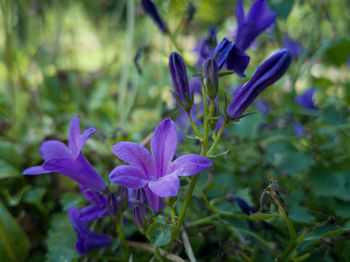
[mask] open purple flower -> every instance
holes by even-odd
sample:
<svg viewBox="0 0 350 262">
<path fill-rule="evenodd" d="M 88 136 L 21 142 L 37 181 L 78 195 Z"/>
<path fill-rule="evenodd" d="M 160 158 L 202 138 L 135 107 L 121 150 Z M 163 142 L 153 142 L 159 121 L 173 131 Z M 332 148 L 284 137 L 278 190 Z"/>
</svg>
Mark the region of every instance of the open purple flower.
<svg viewBox="0 0 350 262">
<path fill-rule="evenodd" d="M 100 192 L 104 191 L 106 184 L 102 178 L 95 170 L 84 156 L 81 151 L 88 138 L 95 130 L 94 128 L 90 128 L 84 131 L 82 135 L 80 135 L 79 116 L 77 116 L 72 119 L 69 133 L 69 145 L 68 147 L 60 141 L 54 140 L 45 141 L 42 145 L 40 149 L 42 156 L 45 161 L 43 165 L 31 167 L 26 169 L 21 173 L 24 175 L 35 175 L 53 172 L 57 172 L 69 177 L 77 182 L 82 186 L 91 190 Z"/>
<path fill-rule="evenodd" d="M 217 61 L 218 71 L 220 71 L 225 64 L 226 68 L 234 72 L 241 77 L 245 77 L 244 72 L 248 65 L 251 58 L 229 40 L 225 37 L 214 49 L 209 58 L 215 59 L 217 56 Z"/>
<path fill-rule="evenodd" d="M 87 223 L 99 218 L 100 218 L 106 215 L 107 205 L 107 199 L 106 195 L 102 194 L 101 192 L 93 191 L 89 189 L 82 186 L 81 185 L 81 190 L 84 196 L 88 201 L 92 203 L 92 205 L 87 206 L 80 210 L 80 218 L 82 221 Z"/>
<path fill-rule="evenodd" d="M 276 15 L 272 12 L 270 10 L 265 0 L 256 0 L 252 5 L 246 18 L 245 15 L 242 0 L 239 1 L 236 7 L 236 15 L 238 26 L 238 30 L 236 39 L 235 43 L 241 50 L 245 50 L 249 47 L 259 34 L 269 27 L 275 21 Z"/>
<path fill-rule="evenodd" d="M 317 106 L 314 103 L 314 96 L 316 89 L 312 87 L 302 94 L 295 97 L 295 102 L 304 108 L 308 110 L 317 110 Z"/>
<path fill-rule="evenodd" d="M 260 65 L 256 71 L 253 76 L 246 84 L 239 88 L 237 92 L 229 106 L 227 111 L 227 115 L 232 119 L 238 119 L 253 102 L 260 93 L 279 79 L 281 78 L 288 68 L 291 62 L 291 56 L 290 52 L 286 49 L 282 49 L 275 52 Z"/>
<path fill-rule="evenodd" d="M 86 222 L 81 219 L 81 215 L 80 211 L 76 208 L 72 206 L 68 209 L 68 214 L 72 224 L 77 233 L 78 237 L 78 241 L 76 243 L 76 247 L 77 251 L 81 254 L 85 254 L 92 249 L 101 248 L 109 245 L 112 243 L 112 239 L 108 236 L 104 234 L 95 232 L 89 230 Z"/>
<path fill-rule="evenodd" d="M 197 174 L 201 172 L 212 165 L 210 159 L 200 155 L 192 154 L 185 155 L 178 158 L 174 161 L 172 161 L 176 149 L 177 141 L 177 135 L 175 125 L 171 119 L 167 118 L 160 123 L 154 132 L 151 141 L 151 148 L 152 156 L 146 148 L 138 144 L 130 142 L 120 142 L 113 146 L 113 152 L 122 160 L 131 165 L 121 165 L 115 168 L 110 174 L 110 180 L 115 183 L 130 189 L 135 189 L 144 188 L 148 203 L 157 213 L 165 206 L 160 197 L 164 198 L 176 196 L 180 187 L 179 176 L 188 176 Z"/>
</svg>

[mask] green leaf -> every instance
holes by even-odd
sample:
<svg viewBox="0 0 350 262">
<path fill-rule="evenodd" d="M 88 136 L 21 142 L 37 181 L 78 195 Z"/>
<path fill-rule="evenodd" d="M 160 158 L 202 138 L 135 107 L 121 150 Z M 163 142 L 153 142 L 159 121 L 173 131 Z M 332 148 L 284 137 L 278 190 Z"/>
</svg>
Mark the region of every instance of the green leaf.
<svg viewBox="0 0 350 262">
<path fill-rule="evenodd" d="M 278 17 L 284 20 L 287 20 L 288 17 L 293 8 L 294 2 L 294 0 L 279 0 L 272 2 L 270 5 L 271 9 L 276 13 Z"/>
<path fill-rule="evenodd" d="M 238 122 L 233 123 L 233 134 L 243 139 L 254 139 L 256 138 L 258 134 L 258 130 L 262 117 L 260 114 L 253 114 L 243 118 Z"/>
<path fill-rule="evenodd" d="M 21 165 L 21 156 L 17 150 L 16 149 L 14 144 L 4 141 L 0 141 L 0 179 L 16 177 L 21 175 L 19 171 L 19 169 Z"/>
<path fill-rule="evenodd" d="M 289 218 L 297 222 L 307 223 L 311 223 L 314 218 L 311 214 L 308 213 L 308 209 L 305 207 L 299 205 L 298 203 L 294 202 L 293 202 L 291 206 L 288 211 L 289 211 Z"/>
<path fill-rule="evenodd" d="M 171 238 L 171 233 L 174 228 L 174 226 L 166 224 L 162 224 L 157 222 L 151 225 L 148 230 L 147 233 L 149 236 L 151 240 L 151 243 L 154 248 L 161 246 L 163 246 L 169 243 Z"/>
<path fill-rule="evenodd" d="M 308 181 L 313 189 L 316 196 L 324 196 L 326 197 L 333 196 L 345 201 L 349 201 L 350 199 L 349 189 L 350 179 L 350 174 L 349 170 L 343 171 L 334 171 L 328 170 L 324 168 L 318 167 L 320 168 L 314 168 L 309 176 Z"/>
<path fill-rule="evenodd" d="M 48 236 L 46 241 L 46 245 L 48 250 L 46 255 L 47 261 L 64 262 L 68 262 L 74 259 L 79 257 L 79 255 L 75 248 L 75 244 L 77 237 L 75 232 L 69 220 L 67 213 L 58 213 L 53 216 L 51 220 L 51 227 L 48 233 Z"/>
<path fill-rule="evenodd" d="M 348 40 L 343 40 L 345 39 L 341 40 L 336 43 L 328 48 L 325 55 L 328 61 L 329 62 L 337 66 L 339 66 L 346 63 L 347 59 L 350 55 L 350 41 Z"/>
<path fill-rule="evenodd" d="M 1 201 L 0 203 L 0 253 L 1 261 L 23 261 L 27 255 L 30 247 L 30 243 L 25 233 L 8 211 Z"/>
</svg>

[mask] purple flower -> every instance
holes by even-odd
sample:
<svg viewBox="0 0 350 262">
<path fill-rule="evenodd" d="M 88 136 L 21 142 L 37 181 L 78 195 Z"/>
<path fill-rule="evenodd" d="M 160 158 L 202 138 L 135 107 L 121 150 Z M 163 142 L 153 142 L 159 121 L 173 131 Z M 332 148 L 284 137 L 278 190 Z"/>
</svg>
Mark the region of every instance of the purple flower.
<svg viewBox="0 0 350 262">
<path fill-rule="evenodd" d="M 147 210 L 145 205 L 149 204 L 148 203 L 145 191 L 143 188 L 139 188 L 141 189 L 137 189 L 135 193 L 136 195 L 136 203 L 132 210 L 132 214 L 135 220 L 135 221 L 140 228 L 144 228 L 143 227 L 145 223 L 145 217 L 147 213 Z"/>
<path fill-rule="evenodd" d="M 216 61 L 213 59 L 209 58 L 204 62 L 203 67 L 203 75 L 207 92 L 208 95 L 210 99 L 215 100 L 215 99 L 217 95 L 219 84 L 218 70 Z"/>
<path fill-rule="evenodd" d="M 76 243 L 76 247 L 77 251 L 81 254 L 85 254 L 92 249 L 101 248 L 110 245 L 112 241 L 110 237 L 104 234 L 95 232 L 89 230 L 86 222 L 81 219 L 80 215 L 80 211 L 73 206 L 69 208 L 68 213 L 69 217 L 74 228 L 77 233 L 78 237 L 78 241 Z"/>
<path fill-rule="evenodd" d="M 268 103 L 266 103 L 268 102 L 262 99 L 255 101 L 255 106 L 256 110 L 260 112 L 263 116 L 268 116 L 270 112 L 270 108 Z"/>
<path fill-rule="evenodd" d="M 212 165 L 210 160 L 203 156 L 192 154 L 185 155 L 178 158 L 174 161 L 172 161 L 176 149 L 177 141 L 177 135 L 175 125 L 171 119 L 167 118 L 160 123 L 154 132 L 151 141 L 151 155 L 147 149 L 140 145 L 130 142 L 120 142 L 113 146 L 113 152 L 122 160 L 131 165 L 121 165 L 115 168 L 110 174 L 110 180 L 115 183 L 128 188 L 133 189 L 144 188 L 148 203 L 157 213 L 165 206 L 160 197 L 166 198 L 177 195 L 180 185 L 179 180 L 179 176 L 187 176 L 194 175 L 201 172 Z"/>
<path fill-rule="evenodd" d="M 169 58 L 169 68 L 172 79 L 174 86 L 175 92 L 173 92 L 173 94 L 175 98 L 181 107 L 188 111 L 190 110 L 193 102 L 193 99 L 190 92 L 189 87 L 186 67 L 181 55 L 176 52 L 172 52 Z"/>
<path fill-rule="evenodd" d="M 288 68 L 290 64 L 291 60 L 291 55 L 289 51 L 285 49 L 282 49 L 275 52 L 260 65 L 250 80 L 238 90 L 236 94 L 228 108 L 227 115 L 232 119 L 238 119 L 252 103 L 260 93 L 275 82 L 280 78 L 281 78 Z"/>
<path fill-rule="evenodd" d="M 244 72 L 248 65 L 251 58 L 247 55 L 240 49 L 229 40 L 225 37 L 215 48 L 209 58 L 215 59 L 217 56 L 217 61 L 218 71 L 220 71 L 225 64 L 226 68 L 234 72 L 241 77 L 245 77 Z"/>
<path fill-rule="evenodd" d="M 208 34 L 206 37 L 202 37 L 195 48 L 194 51 L 197 55 L 198 58 L 197 63 L 198 66 L 201 67 L 202 63 L 209 57 L 211 53 L 213 48 L 217 45 L 217 39 L 216 34 L 217 36 L 216 28 L 213 26 L 209 28 Z"/>
<path fill-rule="evenodd" d="M 141 3 L 143 8 L 145 12 L 149 14 L 162 32 L 165 33 L 167 32 L 167 28 L 165 24 L 161 18 L 158 11 L 156 6 L 152 1 L 148 0 L 142 0 Z"/>
<path fill-rule="evenodd" d="M 235 44 L 242 50 L 246 50 L 261 32 L 262 32 L 266 29 L 275 21 L 276 14 L 272 13 L 266 3 L 266 0 L 256 0 L 252 5 L 246 18 L 245 15 L 242 0 L 239 1 L 236 7 L 236 14 L 238 26 L 238 30 L 236 39 Z"/>
<path fill-rule="evenodd" d="M 350 67 L 350 55 L 349 57 L 348 55 L 347 62 L 348 67 Z"/>
<path fill-rule="evenodd" d="M 295 123 L 293 127 L 293 129 L 295 136 L 300 137 L 304 137 L 305 135 L 305 130 L 301 123 Z"/>
<path fill-rule="evenodd" d="M 316 89 L 312 87 L 302 94 L 295 97 L 295 102 L 304 108 L 308 110 L 317 110 L 317 108 L 315 104 L 314 103 L 314 94 L 316 90 Z"/>
<path fill-rule="evenodd" d="M 81 190 L 84 196 L 88 201 L 92 203 L 92 205 L 87 206 L 80 210 L 80 220 L 87 223 L 99 218 L 100 218 L 106 215 L 107 207 L 107 198 L 103 193 L 91 190 L 82 186 L 81 185 Z"/>
<path fill-rule="evenodd" d="M 84 131 L 82 135 L 80 135 L 79 116 L 77 116 L 72 119 L 69 133 L 69 147 L 57 140 L 50 140 L 43 143 L 40 149 L 42 156 L 45 161 L 43 165 L 31 167 L 26 169 L 21 173 L 24 175 L 35 175 L 53 172 L 57 172 L 69 177 L 77 182 L 81 185 L 94 191 L 103 192 L 106 186 L 106 184 L 102 178 L 95 170 L 84 156 L 81 151 L 88 138 L 95 130 L 94 128 L 90 128 Z"/>
<path fill-rule="evenodd" d="M 293 57 L 297 57 L 301 55 L 303 50 L 303 49 L 300 43 L 296 41 L 294 41 L 290 38 L 288 34 L 286 34 L 283 38 L 283 40 L 282 41 L 285 48 L 289 49 Z"/>
</svg>

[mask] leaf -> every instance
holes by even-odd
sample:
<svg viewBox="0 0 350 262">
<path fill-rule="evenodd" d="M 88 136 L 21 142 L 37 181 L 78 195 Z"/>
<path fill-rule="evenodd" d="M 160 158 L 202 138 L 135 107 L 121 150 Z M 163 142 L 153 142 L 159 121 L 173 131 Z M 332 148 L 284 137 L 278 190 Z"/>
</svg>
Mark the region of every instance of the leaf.
<svg viewBox="0 0 350 262">
<path fill-rule="evenodd" d="M 294 2 L 294 0 L 277 0 L 279 1 L 275 1 L 270 4 L 271 10 L 275 12 L 279 18 L 284 19 L 282 20 L 287 20 L 287 19 L 293 8 Z"/>
<path fill-rule="evenodd" d="M 246 117 L 245 117 L 238 122 L 233 123 L 233 134 L 243 139 L 255 139 L 257 136 L 260 123 L 261 123 L 262 117 L 260 114 L 253 114 Z"/>
<path fill-rule="evenodd" d="M 316 196 L 324 196 L 328 197 L 333 196 L 345 201 L 349 201 L 350 199 L 349 189 L 350 183 L 350 174 L 349 170 L 343 171 L 334 171 L 328 170 L 324 168 L 319 167 L 313 169 L 308 179 L 308 181 L 313 189 Z"/>
<path fill-rule="evenodd" d="M 174 228 L 174 226 L 166 224 L 162 224 L 157 222 L 151 225 L 147 232 L 151 240 L 151 243 L 154 248 L 161 246 L 163 246 L 169 243 L 171 238 L 171 233 Z"/>
<path fill-rule="evenodd" d="M 25 233 L 8 211 L 1 201 L 0 203 L 0 253 L 1 261 L 23 261 L 27 255 L 30 247 L 30 243 Z"/>
<path fill-rule="evenodd" d="M 314 218 L 311 214 L 308 213 L 308 209 L 305 207 L 301 206 L 297 203 L 293 202 L 291 206 L 288 211 L 289 211 L 289 218 L 297 222 L 307 223 L 311 223 Z"/>
<path fill-rule="evenodd" d="M 328 48 L 325 54 L 325 56 L 327 59 L 327 61 L 337 66 L 339 66 L 346 63 L 347 59 L 350 55 L 350 41 L 348 40 L 343 40 L 345 39 L 341 40 L 336 43 Z"/>
<path fill-rule="evenodd" d="M 77 237 L 75 232 L 72 226 L 66 213 L 58 213 L 53 216 L 51 220 L 51 227 L 48 233 L 46 244 L 48 250 L 46 255 L 47 261 L 64 262 L 68 262 L 80 256 L 75 248 L 75 244 Z"/>
<path fill-rule="evenodd" d="M 14 144 L 4 141 L 0 141 L 0 179 L 16 177 L 21 175 L 19 171 L 21 164 L 21 156 L 17 150 L 16 149 Z"/>
</svg>

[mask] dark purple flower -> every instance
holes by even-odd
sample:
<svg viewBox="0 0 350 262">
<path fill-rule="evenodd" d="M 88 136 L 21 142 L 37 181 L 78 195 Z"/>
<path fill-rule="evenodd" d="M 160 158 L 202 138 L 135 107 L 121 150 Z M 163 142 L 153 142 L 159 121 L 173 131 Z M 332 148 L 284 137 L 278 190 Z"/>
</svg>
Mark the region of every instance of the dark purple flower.
<svg viewBox="0 0 350 262">
<path fill-rule="evenodd" d="M 213 26 L 209 28 L 208 35 L 205 37 L 200 38 L 200 39 L 197 45 L 194 50 L 198 57 L 197 64 L 200 68 L 202 64 L 211 54 L 213 48 L 217 45 L 217 39 L 216 34 L 217 36 L 216 28 Z"/>
<path fill-rule="evenodd" d="M 293 129 L 295 136 L 300 137 L 304 137 L 305 135 L 305 130 L 301 123 L 295 123 L 293 127 Z"/>
<path fill-rule="evenodd" d="M 209 58 L 215 59 L 217 58 L 218 71 L 220 71 L 225 64 L 226 68 L 236 73 L 239 77 L 245 77 L 244 72 L 248 65 L 251 58 L 247 55 L 240 49 L 229 40 L 225 37 L 215 48 Z"/>
<path fill-rule="evenodd" d="M 236 94 L 228 108 L 227 115 L 232 119 L 238 119 L 246 110 L 252 103 L 260 93 L 275 82 L 280 78 L 281 78 L 288 68 L 290 64 L 291 60 L 291 55 L 289 51 L 285 49 L 282 49 L 275 52 L 260 65 L 250 80 L 238 90 Z"/>
<path fill-rule="evenodd" d="M 350 55 L 349 57 L 348 55 L 347 62 L 348 67 L 350 67 Z"/>
<path fill-rule="evenodd" d="M 290 38 L 288 34 L 286 34 L 283 38 L 282 43 L 283 41 L 283 46 L 288 49 L 289 49 L 293 57 L 297 57 L 301 55 L 303 50 L 303 49 L 300 43 L 296 41 L 294 41 Z"/>
<path fill-rule="evenodd" d="M 110 174 L 110 180 L 115 183 L 128 188 L 133 189 L 144 188 L 147 198 L 148 203 L 156 212 L 160 211 L 165 206 L 160 197 L 166 198 L 177 195 L 180 185 L 179 180 L 179 176 L 187 176 L 194 175 L 201 172 L 212 165 L 210 160 L 203 156 L 192 154 L 185 155 L 172 161 L 176 149 L 177 141 L 177 135 L 175 125 L 171 119 L 167 118 L 160 123 L 154 132 L 151 141 L 151 148 L 152 156 L 146 148 L 138 144 L 130 142 L 120 142 L 113 146 L 113 152 L 122 160 L 131 165 L 121 165 L 115 168 Z"/>
<path fill-rule="evenodd" d="M 119 201 L 116 195 L 112 192 L 108 194 L 107 201 L 107 209 L 110 215 L 114 218 L 116 217 L 117 212 L 119 208 Z"/>
<path fill-rule="evenodd" d="M 312 87 L 302 94 L 295 97 L 295 102 L 304 108 L 308 110 L 317 110 L 317 108 L 315 104 L 314 103 L 314 96 L 316 89 Z"/>
<path fill-rule="evenodd" d="M 106 186 L 104 181 L 100 175 L 95 170 L 84 156 L 81 151 L 88 138 L 95 130 L 94 128 L 90 128 L 84 131 L 82 135 L 80 135 L 79 116 L 77 116 L 72 119 L 69 134 L 69 147 L 59 141 L 54 140 L 50 140 L 43 143 L 40 149 L 42 156 L 45 161 L 43 165 L 31 167 L 26 169 L 21 173 L 24 175 L 35 175 L 53 172 L 57 172 L 69 177 L 77 182 L 81 185 L 94 191 L 103 192 Z"/>
<path fill-rule="evenodd" d="M 169 68 L 172 79 L 174 86 L 175 92 L 173 93 L 177 101 L 180 105 L 182 107 L 187 111 L 190 110 L 193 102 L 193 99 L 190 92 L 189 87 L 186 67 L 181 55 L 176 52 L 172 52 L 169 58 Z"/>
<path fill-rule="evenodd" d="M 104 234 L 91 231 L 88 228 L 87 223 L 80 218 L 80 211 L 73 206 L 69 208 L 68 213 L 69 217 L 74 228 L 77 233 L 78 239 L 76 243 L 76 247 L 77 251 L 81 254 L 85 254 L 92 249 L 102 248 L 111 244 L 112 240 L 110 237 Z"/>
<path fill-rule="evenodd" d="M 236 7 L 236 15 L 238 26 L 238 30 L 236 39 L 235 44 L 242 50 L 246 50 L 261 32 L 262 32 L 271 25 L 275 21 L 276 15 L 272 12 L 270 10 L 267 4 L 266 5 L 266 0 L 256 0 L 252 5 L 246 18 L 245 15 L 242 0 L 239 1 Z"/>
<path fill-rule="evenodd" d="M 150 0 L 142 0 L 141 3 L 143 8 L 145 12 L 149 14 L 162 32 L 165 33 L 167 32 L 167 28 L 166 25 L 161 18 L 157 9 L 156 5 Z"/>
<path fill-rule="evenodd" d="M 249 215 L 255 213 L 257 212 L 253 209 L 253 208 L 249 206 L 247 202 L 241 198 L 237 196 L 232 197 L 235 199 L 243 213 L 247 214 L 245 215 Z"/>
</svg>

